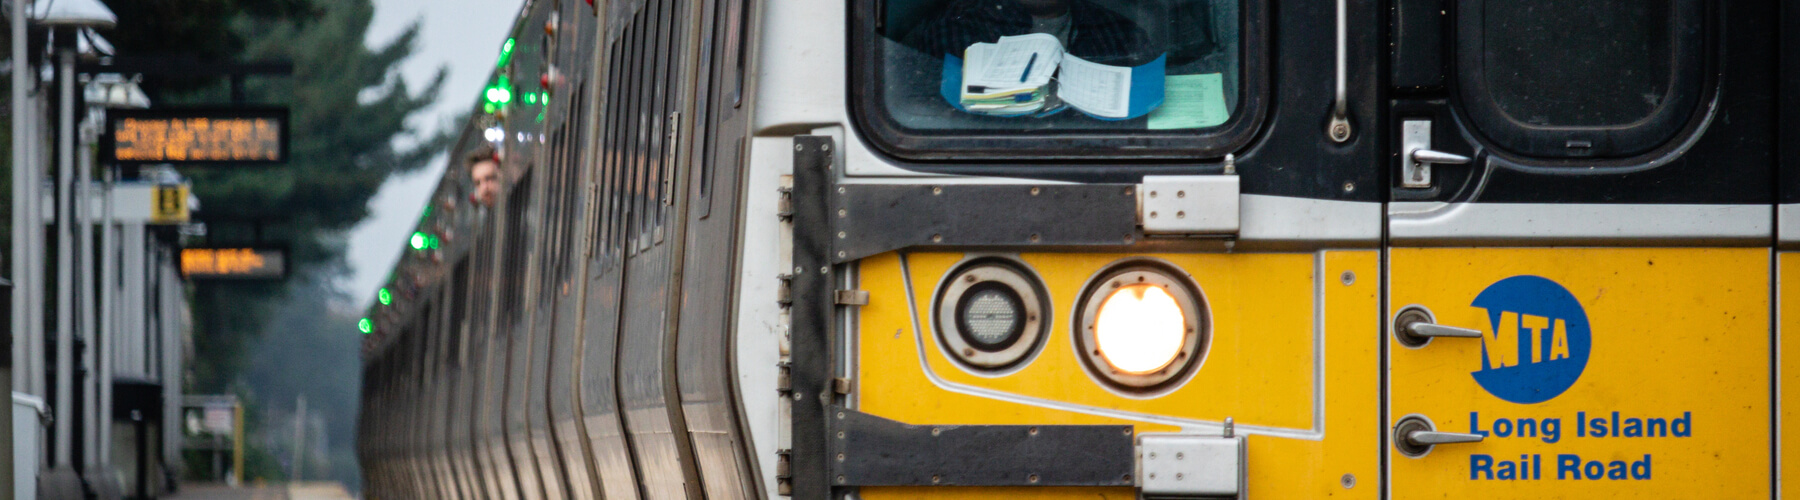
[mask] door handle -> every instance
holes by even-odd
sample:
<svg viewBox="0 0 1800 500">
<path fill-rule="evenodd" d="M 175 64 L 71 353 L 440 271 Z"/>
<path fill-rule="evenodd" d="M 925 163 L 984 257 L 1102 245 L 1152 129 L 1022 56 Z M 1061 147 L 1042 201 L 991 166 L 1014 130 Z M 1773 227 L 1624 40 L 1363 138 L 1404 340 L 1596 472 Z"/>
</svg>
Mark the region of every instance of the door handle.
<svg viewBox="0 0 1800 500">
<path fill-rule="evenodd" d="M 1421 306 L 1413 305 L 1403 309 L 1394 319 L 1394 335 L 1404 346 L 1417 348 L 1426 345 L 1431 339 L 1440 337 L 1457 338 L 1481 338 L 1484 334 L 1480 330 L 1436 324 L 1430 312 Z"/>
<path fill-rule="evenodd" d="M 1419 458 L 1430 452 L 1437 445 L 1448 444 L 1475 443 L 1483 441 L 1485 436 L 1477 434 L 1442 432 L 1436 431 L 1430 421 L 1418 415 L 1404 417 L 1395 427 L 1394 432 L 1396 449 L 1408 457 Z"/>
<path fill-rule="evenodd" d="M 1431 169 L 1432 164 L 1465 164 L 1473 161 L 1469 157 L 1431 149 L 1431 120 L 1405 120 L 1402 124 L 1402 137 L 1403 167 L 1401 184 L 1403 188 L 1428 188 L 1432 186 Z"/>
</svg>

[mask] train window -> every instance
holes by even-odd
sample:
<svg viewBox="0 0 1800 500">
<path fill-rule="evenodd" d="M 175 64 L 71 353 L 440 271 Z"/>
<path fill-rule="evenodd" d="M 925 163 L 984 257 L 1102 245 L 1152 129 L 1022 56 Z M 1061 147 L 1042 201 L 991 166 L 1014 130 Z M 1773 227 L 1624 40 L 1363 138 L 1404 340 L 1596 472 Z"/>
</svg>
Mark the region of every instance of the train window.
<svg viewBox="0 0 1800 500">
<path fill-rule="evenodd" d="M 1523 155 L 1552 158 L 1629 156 L 1643 153 L 1669 141 L 1690 122 L 1704 89 L 1706 8 L 1700 0 L 1617 0 L 1573 2 L 1568 0 L 1462 0 L 1458 14 L 1458 80 L 1464 105 L 1476 127 L 1499 147 Z"/>
<path fill-rule="evenodd" d="M 1088 157 L 1163 155 L 1222 156 L 1253 128 L 1261 80 L 1261 29 L 1259 1 L 1227 0 L 889 0 L 885 2 L 857 2 L 857 31 L 852 91 L 858 122 L 883 148 L 901 156 L 925 159 L 952 157 Z"/>
</svg>

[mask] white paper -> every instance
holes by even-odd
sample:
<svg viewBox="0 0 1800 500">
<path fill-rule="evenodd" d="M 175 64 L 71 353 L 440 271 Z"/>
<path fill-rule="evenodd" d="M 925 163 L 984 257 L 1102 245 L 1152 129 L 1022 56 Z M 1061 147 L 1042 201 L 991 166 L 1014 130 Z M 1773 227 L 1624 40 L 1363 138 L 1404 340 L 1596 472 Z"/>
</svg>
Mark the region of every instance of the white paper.
<svg viewBox="0 0 1800 500">
<path fill-rule="evenodd" d="M 1046 34 L 1031 34 L 1027 35 L 1002 37 L 994 44 L 980 43 L 972 45 L 965 51 L 965 67 L 973 70 L 964 72 L 964 85 L 991 87 L 1038 87 L 1048 84 L 1063 55 L 1063 49 L 1056 37 Z"/>
<path fill-rule="evenodd" d="M 1058 97 L 1073 107 L 1094 115 L 1107 118 L 1124 118 L 1128 116 L 1131 81 L 1131 68 L 1093 63 L 1072 55 L 1066 55 L 1061 62 L 1060 85 L 1058 91 Z"/>
</svg>

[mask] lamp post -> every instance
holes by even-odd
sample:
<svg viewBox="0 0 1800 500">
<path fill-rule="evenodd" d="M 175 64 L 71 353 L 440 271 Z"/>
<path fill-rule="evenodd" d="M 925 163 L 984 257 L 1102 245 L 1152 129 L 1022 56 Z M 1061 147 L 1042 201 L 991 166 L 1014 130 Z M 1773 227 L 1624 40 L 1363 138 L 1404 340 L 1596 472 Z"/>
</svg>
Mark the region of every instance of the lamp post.
<svg viewBox="0 0 1800 500">
<path fill-rule="evenodd" d="M 45 3 L 33 17 L 39 24 L 53 29 L 57 69 L 56 78 L 59 90 L 57 153 L 58 175 L 56 220 L 57 236 L 57 287 L 55 369 L 53 445 L 51 459 L 52 469 L 72 469 L 75 448 L 74 421 L 81 417 L 75 413 L 75 326 L 74 307 L 76 285 L 73 270 L 74 258 L 72 246 L 78 230 L 74 223 L 75 200 L 72 192 L 75 170 L 75 67 L 79 38 L 83 29 L 106 28 L 116 25 L 116 16 L 97 0 L 59 0 Z"/>
<path fill-rule="evenodd" d="M 119 249 L 113 201 L 115 184 L 120 172 L 116 165 L 106 165 L 101 187 L 101 259 L 98 331 L 91 345 L 96 361 L 94 388 L 97 394 L 92 415 L 96 430 L 86 435 L 93 440 L 91 463 L 98 465 L 103 472 L 111 470 L 112 434 L 114 355 L 118 350 L 119 335 L 117 307 Z M 90 108 L 88 141 L 104 132 L 105 108 L 141 109 L 149 107 L 150 101 L 134 80 L 128 80 L 116 73 L 96 74 L 84 91 Z"/>
</svg>

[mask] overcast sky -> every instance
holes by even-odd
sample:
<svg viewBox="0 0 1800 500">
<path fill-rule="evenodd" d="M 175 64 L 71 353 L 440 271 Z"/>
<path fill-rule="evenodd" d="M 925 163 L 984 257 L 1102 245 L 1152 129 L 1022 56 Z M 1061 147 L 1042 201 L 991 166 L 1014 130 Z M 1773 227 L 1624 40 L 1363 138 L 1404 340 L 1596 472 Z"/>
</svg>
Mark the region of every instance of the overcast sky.
<svg viewBox="0 0 1800 500">
<path fill-rule="evenodd" d="M 414 89 L 425 86 L 439 66 L 448 68 L 448 79 L 436 105 L 413 119 L 416 126 L 428 132 L 471 106 L 485 82 L 522 0 L 375 0 L 376 12 L 366 43 L 375 47 L 389 42 L 412 22 L 422 23 L 414 54 L 402 65 L 402 74 Z M 353 308 L 367 305 L 397 258 L 446 165 L 440 156 L 423 171 L 390 179 L 370 202 L 371 216 L 351 231 L 348 252 L 353 275 L 341 288 L 355 299 Z"/>
</svg>

